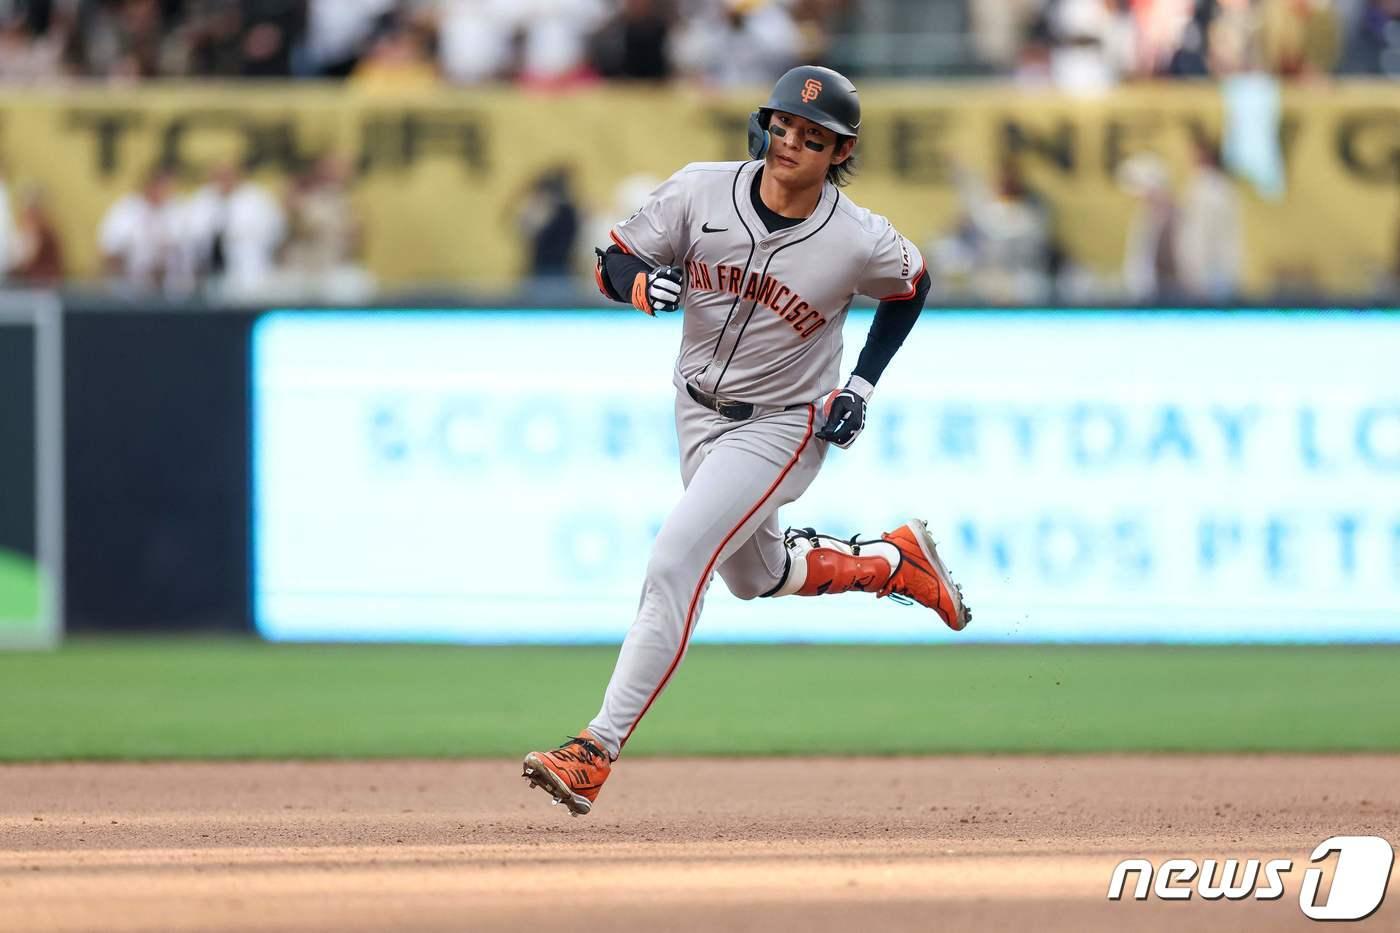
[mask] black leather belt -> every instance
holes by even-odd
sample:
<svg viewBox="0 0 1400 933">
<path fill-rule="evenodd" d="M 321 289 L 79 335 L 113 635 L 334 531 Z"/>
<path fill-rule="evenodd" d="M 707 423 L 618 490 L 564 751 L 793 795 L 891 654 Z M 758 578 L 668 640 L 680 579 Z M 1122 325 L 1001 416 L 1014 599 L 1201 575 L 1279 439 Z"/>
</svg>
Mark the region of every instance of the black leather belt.
<svg viewBox="0 0 1400 933">
<path fill-rule="evenodd" d="M 782 407 L 768 406 L 757 406 L 752 403 L 723 399 L 710 393 L 705 392 L 687 381 L 686 389 L 691 398 L 699 404 L 730 420 L 740 421 L 751 419 L 757 412 L 769 413 L 793 410 L 805 407 L 805 403 L 799 403 Z"/>
<path fill-rule="evenodd" d="M 699 404 L 713 411 L 730 420 L 746 420 L 752 417 L 754 413 L 754 405 L 750 403 L 721 399 L 715 395 L 705 392 L 687 381 L 686 388 L 691 398 Z"/>
</svg>

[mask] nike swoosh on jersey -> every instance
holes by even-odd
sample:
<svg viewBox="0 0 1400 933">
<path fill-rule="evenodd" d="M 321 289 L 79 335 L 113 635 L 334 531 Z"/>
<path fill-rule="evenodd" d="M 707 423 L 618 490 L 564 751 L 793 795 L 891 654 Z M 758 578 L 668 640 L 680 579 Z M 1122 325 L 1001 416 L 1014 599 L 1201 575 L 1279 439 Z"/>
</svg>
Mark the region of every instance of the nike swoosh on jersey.
<svg viewBox="0 0 1400 933">
<path fill-rule="evenodd" d="M 702 233 L 727 232 L 729 228 L 711 228 L 706 221 L 705 223 L 702 223 Z"/>
</svg>

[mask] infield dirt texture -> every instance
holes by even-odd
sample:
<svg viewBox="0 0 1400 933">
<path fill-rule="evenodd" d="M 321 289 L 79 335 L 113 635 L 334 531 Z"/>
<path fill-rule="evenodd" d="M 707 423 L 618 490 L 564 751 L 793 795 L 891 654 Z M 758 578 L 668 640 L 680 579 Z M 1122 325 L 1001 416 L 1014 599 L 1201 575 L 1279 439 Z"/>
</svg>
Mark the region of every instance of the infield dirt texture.
<svg viewBox="0 0 1400 933">
<path fill-rule="evenodd" d="M 1400 840 L 1400 757 L 1396 756 L 1122 756 L 812 759 L 637 759 L 620 762 L 593 815 L 575 819 L 520 780 L 515 760 L 334 762 L 16 764 L 0 766 L 0 930 L 83 930 L 683 930 L 1163 930 L 1318 929 L 1298 911 L 1298 893 L 1311 847 L 1333 834 L 1372 834 Z M 1283 898 L 1272 902 L 1109 902 L 1105 896 L 1116 861 L 1128 855 L 1296 859 Z M 1386 904 L 1354 930 L 1400 930 L 1400 878 L 1393 874 Z"/>
</svg>

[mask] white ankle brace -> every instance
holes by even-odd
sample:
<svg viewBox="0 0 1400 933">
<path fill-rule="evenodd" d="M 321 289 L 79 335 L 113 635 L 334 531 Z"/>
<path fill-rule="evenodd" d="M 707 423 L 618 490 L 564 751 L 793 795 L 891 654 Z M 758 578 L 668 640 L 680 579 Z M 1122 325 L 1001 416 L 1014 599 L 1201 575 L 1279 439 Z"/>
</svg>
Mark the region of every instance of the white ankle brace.
<svg viewBox="0 0 1400 933">
<path fill-rule="evenodd" d="M 815 548 L 835 550 L 847 555 L 876 556 L 883 558 L 889 564 L 892 575 L 899 566 L 902 557 L 899 550 L 895 545 L 880 539 L 852 542 L 817 533 L 808 534 L 803 530 L 789 530 L 785 542 L 788 552 L 788 567 L 786 577 L 778 587 L 768 595 L 774 597 L 796 594 L 806 583 L 808 570 L 807 555 Z"/>
</svg>

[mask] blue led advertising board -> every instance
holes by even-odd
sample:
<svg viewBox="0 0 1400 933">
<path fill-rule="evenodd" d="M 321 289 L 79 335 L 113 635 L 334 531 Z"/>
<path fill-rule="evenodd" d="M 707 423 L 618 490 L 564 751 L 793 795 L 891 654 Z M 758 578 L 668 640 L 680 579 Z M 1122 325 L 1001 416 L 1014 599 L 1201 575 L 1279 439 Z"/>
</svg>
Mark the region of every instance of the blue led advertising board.
<svg viewBox="0 0 1400 933">
<path fill-rule="evenodd" d="M 744 603 L 713 584 L 695 637 L 719 642 L 1307 642 L 1400 640 L 1400 316 L 1390 313 L 928 312 L 877 387 L 866 432 L 850 450 L 831 449 L 820 477 L 779 521 L 843 536 L 886 530 L 913 516 L 926 518 L 975 611 L 973 626 L 954 636 L 926 611 L 861 594 Z M 621 312 L 277 312 L 261 318 L 254 335 L 254 602 L 257 627 L 269 639 L 506 643 L 619 641 L 633 617 L 652 538 L 679 492 L 670 373 L 679 339 L 678 322 Z M 869 313 L 852 313 L 844 331 L 848 366 L 870 325 Z"/>
</svg>

